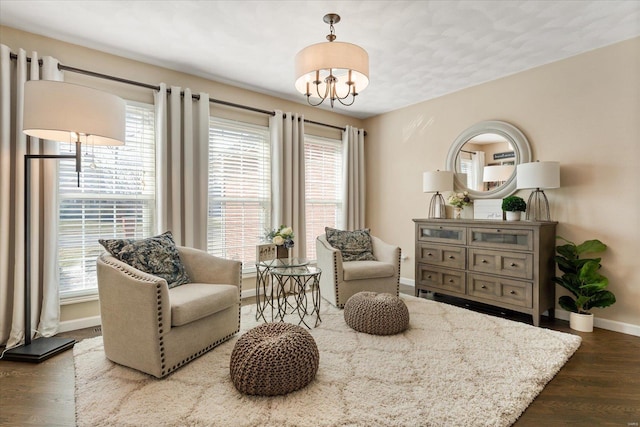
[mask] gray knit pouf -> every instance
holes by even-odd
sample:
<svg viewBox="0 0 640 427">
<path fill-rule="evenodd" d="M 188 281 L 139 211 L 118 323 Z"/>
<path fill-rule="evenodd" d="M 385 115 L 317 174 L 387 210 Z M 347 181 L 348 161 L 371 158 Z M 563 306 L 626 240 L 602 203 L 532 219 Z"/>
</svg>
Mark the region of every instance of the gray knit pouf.
<svg viewBox="0 0 640 427">
<path fill-rule="evenodd" d="M 319 353 L 316 343 L 308 331 L 299 326 L 287 323 L 265 323 L 250 330 L 240 337 L 236 343 L 231 355 L 230 366 L 230 373 L 232 381 L 237 390 L 244 394 L 269 396 L 286 394 L 302 388 L 309 384 L 315 377 L 319 364 Z"/>
<path fill-rule="evenodd" d="M 344 307 L 344 318 L 346 323 L 353 329 L 360 332 L 377 335 L 391 335 L 399 333 L 407 329 L 409 322 L 409 313 L 406 305 L 399 297 L 386 293 L 364 292 L 359 292 L 350 297 L 347 301 Z"/>
</svg>

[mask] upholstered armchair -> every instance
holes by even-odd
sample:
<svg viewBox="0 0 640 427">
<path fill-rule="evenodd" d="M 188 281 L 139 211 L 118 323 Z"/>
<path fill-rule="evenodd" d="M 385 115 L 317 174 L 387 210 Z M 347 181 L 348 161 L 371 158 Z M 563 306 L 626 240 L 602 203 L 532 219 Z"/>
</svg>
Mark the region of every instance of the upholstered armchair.
<svg viewBox="0 0 640 427">
<path fill-rule="evenodd" d="M 399 247 L 388 244 L 375 236 L 371 236 L 372 252 L 376 260 L 350 261 L 344 263 L 341 251 L 331 246 L 324 234 L 316 238 L 317 265 L 322 271 L 320 282 L 320 288 L 322 297 L 338 308 L 343 308 L 347 300 L 353 295 L 361 291 L 369 291 L 381 293 L 388 293 L 398 296 L 399 292 L 400 264 L 401 251 Z"/>
<path fill-rule="evenodd" d="M 178 252 L 190 279 L 189 283 L 169 288 L 166 280 L 139 270 L 123 262 L 106 252 L 99 256 L 97 263 L 97 274 L 104 346 L 106 357 L 112 361 L 161 378 L 227 340 L 240 330 L 241 263 L 212 256 L 203 251 L 177 246 Z"/>
</svg>

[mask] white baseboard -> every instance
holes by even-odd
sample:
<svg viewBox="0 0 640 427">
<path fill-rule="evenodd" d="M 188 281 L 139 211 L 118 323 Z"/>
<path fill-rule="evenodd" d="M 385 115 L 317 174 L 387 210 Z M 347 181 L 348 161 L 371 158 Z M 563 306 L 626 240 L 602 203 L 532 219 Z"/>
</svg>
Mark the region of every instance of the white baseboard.
<svg viewBox="0 0 640 427">
<path fill-rule="evenodd" d="M 595 316 L 594 321 L 594 327 L 613 331 L 635 336 L 640 336 L 640 325 L 636 325 L 622 322 L 599 318 L 600 317 Z M 555 317 L 559 319 L 569 321 L 569 312 L 565 311 L 566 310 L 555 308 Z M 400 279 L 400 283 L 408 286 L 415 287 L 415 280 L 401 277 Z"/>
<path fill-rule="evenodd" d="M 594 316 L 594 327 L 613 331 L 635 336 L 640 336 L 640 326 L 622 322 L 604 319 Z M 555 317 L 559 319 L 569 321 L 570 312 L 561 309 L 555 308 Z"/>
<path fill-rule="evenodd" d="M 58 332 L 67 332 L 82 329 L 93 327 L 101 325 L 101 320 L 100 316 L 93 316 L 89 317 L 60 322 Z"/>
</svg>

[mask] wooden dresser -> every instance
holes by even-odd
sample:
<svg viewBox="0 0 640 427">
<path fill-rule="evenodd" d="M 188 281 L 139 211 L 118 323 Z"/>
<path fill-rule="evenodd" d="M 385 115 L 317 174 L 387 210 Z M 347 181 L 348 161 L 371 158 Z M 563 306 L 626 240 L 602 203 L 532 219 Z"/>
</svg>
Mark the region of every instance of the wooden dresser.
<svg viewBox="0 0 640 427">
<path fill-rule="evenodd" d="M 420 290 L 449 295 L 500 307 L 532 315 L 534 326 L 539 326 L 540 315 L 548 309 L 550 317 L 554 316 L 555 298 L 555 285 L 552 281 L 555 271 L 554 256 L 555 252 L 556 222 L 467 220 L 462 219 L 415 219 L 415 292 L 418 297 Z"/>
</svg>

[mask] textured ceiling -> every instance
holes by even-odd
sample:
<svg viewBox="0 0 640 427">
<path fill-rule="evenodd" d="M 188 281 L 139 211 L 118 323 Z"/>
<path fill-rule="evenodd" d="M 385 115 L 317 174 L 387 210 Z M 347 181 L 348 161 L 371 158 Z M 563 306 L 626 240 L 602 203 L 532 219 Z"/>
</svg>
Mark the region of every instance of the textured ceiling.
<svg viewBox="0 0 640 427">
<path fill-rule="evenodd" d="M 324 41 L 329 28 L 321 19 L 328 12 L 340 13 L 342 21 L 336 25 L 337 40 L 359 44 L 370 54 L 370 84 L 351 107 L 335 107 L 343 114 L 364 118 L 403 107 L 640 35 L 640 0 L 576 1 L 470 1 L 118 1 L 0 0 L 0 24 L 204 77 L 299 102 L 306 102 L 294 89 L 294 56 L 307 45 Z"/>
</svg>

